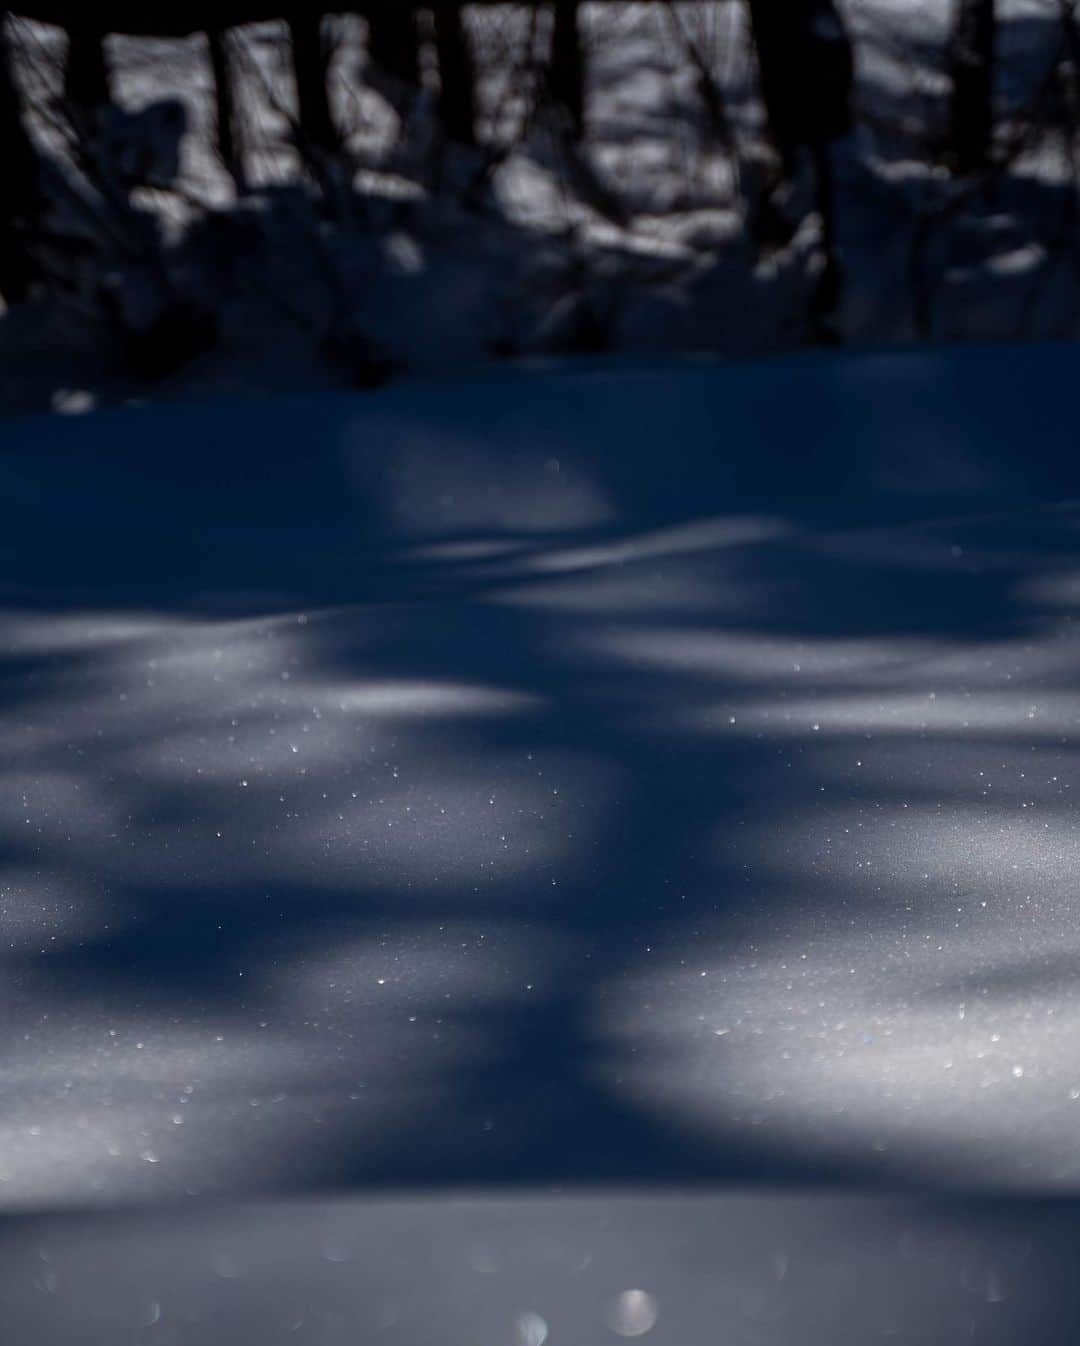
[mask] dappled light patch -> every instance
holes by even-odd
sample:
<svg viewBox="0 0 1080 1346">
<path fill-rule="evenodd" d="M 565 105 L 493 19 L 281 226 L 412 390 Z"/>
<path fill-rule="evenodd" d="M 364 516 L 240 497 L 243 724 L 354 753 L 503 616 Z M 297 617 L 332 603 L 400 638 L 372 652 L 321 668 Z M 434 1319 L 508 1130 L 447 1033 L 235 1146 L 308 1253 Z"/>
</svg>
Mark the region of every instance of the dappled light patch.
<svg viewBox="0 0 1080 1346">
<path fill-rule="evenodd" d="M 575 952 L 569 933 L 534 920 L 515 923 L 502 914 L 468 921 L 460 917 L 400 924 L 389 918 L 373 933 L 349 940 L 343 928 L 341 938 L 321 947 L 304 950 L 277 972 L 275 980 L 281 998 L 301 1004 L 309 1014 L 333 1014 L 337 1022 L 377 1039 L 369 1015 L 384 1023 L 385 1016 L 407 1014 L 409 1023 L 424 1022 L 418 1033 L 429 1034 L 435 1020 L 452 1022 L 455 1015 L 481 1006 L 495 1014 L 502 1005 L 544 1002 Z"/>
<path fill-rule="evenodd" d="M 668 528 L 648 531 L 636 535 L 616 537 L 587 546 L 563 548 L 556 547 L 538 551 L 530 567 L 540 573 L 571 572 L 675 556 L 692 555 L 764 542 L 783 536 L 790 530 L 784 521 L 750 516 L 733 516 L 700 520 Z"/>
<path fill-rule="evenodd" d="M 403 1143 L 443 1115 L 443 1142 L 409 1163 L 458 1163 L 462 1146 L 506 1158 L 530 1111 L 510 1098 L 511 1127 L 492 1140 L 490 1083 L 514 1051 L 504 1019 L 542 1017 L 559 969 L 581 958 L 581 939 L 561 922 L 587 876 L 611 868 L 601 846 L 623 770 L 601 752 L 551 744 L 535 727 L 548 713 L 548 698 L 529 687 L 408 667 L 408 657 L 370 662 L 390 632 L 416 636 L 409 614 L 355 608 L 237 620 L 104 622 L 100 639 L 62 615 L 32 619 L 33 644 L 11 656 L 27 698 L 9 700 L 0 728 L 11 749 L 0 832 L 12 860 L 0 878 L 5 1001 L 13 1034 L 0 1062 L 10 1103 L 0 1110 L 0 1203 L 11 1206 L 125 1202 L 177 1195 L 319 1182 L 347 1167 L 370 1174 Z M 458 1080 L 470 1074 L 480 1081 L 477 1100 L 458 1099 Z"/>
<path fill-rule="evenodd" d="M 1080 953 L 1073 931 L 1035 934 L 1019 912 L 973 923 L 970 914 L 952 929 L 877 929 L 877 916 L 856 913 L 845 920 L 795 921 L 788 932 L 762 925 L 725 951 L 725 929 L 715 926 L 712 955 L 703 945 L 701 930 L 670 933 L 669 953 L 603 1003 L 603 1029 L 624 1043 L 606 1070 L 610 1088 L 660 1115 L 676 1115 L 700 1135 L 743 1135 L 776 1155 L 800 1156 L 807 1165 L 830 1162 L 885 1182 L 997 1191 L 1072 1188 L 1080 1178 L 1073 1112 L 1080 1104 L 1080 1064 L 1073 1049 L 1080 1026 Z"/>
<path fill-rule="evenodd" d="M 120 801 L 85 775 L 77 763 L 31 769 L 24 761 L 22 770 L 12 769 L 0 772 L 0 834 L 12 848 L 21 841 L 26 849 L 34 849 L 48 844 L 93 843 L 104 834 L 113 834 L 126 821 Z"/>
<path fill-rule="evenodd" d="M 1080 703 L 1072 691 L 1078 658 L 1070 630 L 1038 620 L 1020 638 L 781 639 L 771 634 L 644 627 L 592 638 L 590 647 L 688 686 L 691 704 L 658 710 L 647 729 L 708 752 L 740 776 L 736 805 L 720 809 L 711 833 L 711 873 L 685 862 L 671 878 L 695 918 L 656 922 L 637 968 L 597 989 L 597 1032 L 623 1044 L 598 1069 L 616 1095 L 669 1120 L 676 1115 L 701 1139 L 742 1137 L 762 1153 L 884 1181 L 1007 1190 L 1068 1188 L 1080 1180 L 1072 1110 L 1080 1099 L 1080 1068 L 1073 1046 L 1080 1021 L 1080 953 L 1076 939 L 1076 876 L 1080 862 L 1072 799 Z"/>
<path fill-rule="evenodd" d="M 328 699 L 337 696 L 337 703 L 342 710 L 368 716 L 392 719 L 431 716 L 450 718 L 521 713 L 537 709 L 538 700 L 509 690 L 449 682 L 395 680 L 383 682 L 358 682 L 327 690 Z"/>
<path fill-rule="evenodd" d="M 784 705 L 750 704 L 742 709 L 743 725 L 750 730 L 767 727 L 776 733 L 799 736 L 818 732 L 856 734 L 962 733 L 968 731 L 1011 737 L 1060 741 L 1065 733 L 1080 725 L 1080 694 L 1050 692 L 1035 696 L 1019 688 L 1016 692 L 986 693 L 978 697 L 961 692 L 889 693 L 878 692 L 785 701 Z"/>
<path fill-rule="evenodd" d="M 719 577 L 701 575 L 697 567 L 673 562 L 659 572 L 651 565 L 629 564 L 615 568 L 599 567 L 583 574 L 530 577 L 526 583 L 505 583 L 491 593 L 488 601 L 495 605 L 540 612 L 548 611 L 569 617 L 602 618 L 606 615 L 639 614 L 644 607 L 658 613 L 723 613 L 733 618 L 744 615 L 752 603 L 742 590 L 726 587 Z"/>
<path fill-rule="evenodd" d="M 611 660 L 627 660 L 640 668 L 653 669 L 660 673 L 679 674 L 699 680 L 713 676 L 718 682 L 748 679 L 813 685 L 817 679 L 828 679 L 830 686 L 849 684 L 860 686 L 879 677 L 884 683 L 913 661 L 922 662 L 934 647 L 925 643 L 868 639 L 842 640 L 784 638 L 730 628 L 717 630 L 705 625 L 685 628 L 625 627 L 605 635 L 582 638 L 582 646 Z"/>
<path fill-rule="evenodd" d="M 6 953 L 41 954 L 79 944 L 86 938 L 98 938 L 110 928 L 122 928 L 127 914 L 121 904 L 109 899 L 105 890 L 92 884 L 85 875 L 28 866 L 0 866 L 0 969 Z"/>
<path fill-rule="evenodd" d="M 3 724 L 24 768 L 6 773 L 0 824 L 11 839 L 52 840 L 68 861 L 123 882 L 213 890 L 225 880 L 265 883 L 300 880 L 339 891 L 372 882 L 388 892 L 528 878 L 550 884 L 551 869 L 592 845 L 610 768 L 581 754 L 560 754 L 544 747 L 485 752 L 457 765 L 427 745 L 430 733 L 515 718 L 528 722 L 543 712 L 543 699 L 523 690 L 448 678 L 348 676 L 323 666 L 354 624 L 349 613 L 249 620 L 138 625 L 139 639 L 118 646 L 109 635 L 82 650 L 82 662 L 63 668 L 59 689 L 52 668 L 43 669 L 41 693 L 27 719 Z M 40 648 L 54 650 L 44 618 L 34 624 Z"/>
<path fill-rule="evenodd" d="M 287 700 L 284 707 L 243 708 L 225 744 L 210 748 L 207 725 L 201 724 L 187 732 L 167 733 L 149 745 L 132 748 L 121 758 L 134 777 L 150 775 L 178 785 L 216 782 L 233 789 L 257 789 L 293 783 L 316 762 L 323 768 L 340 767 L 358 752 L 370 753 L 387 744 L 377 732 L 341 723 L 339 718 L 322 725 L 308 707 L 289 710 Z"/>
<path fill-rule="evenodd" d="M 844 639 L 814 635 L 786 636 L 738 628 L 714 629 L 706 625 L 620 625 L 619 629 L 576 637 L 578 646 L 603 667 L 629 666 L 679 681 L 684 694 L 659 710 L 652 721 L 658 732 L 804 740 L 815 747 L 830 736 L 898 738 L 947 734 L 961 741 L 968 735 L 1035 743 L 1065 742 L 1080 721 L 1080 699 L 1072 691 L 1080 659 L 1067 628 L 1032 624 L 1025 641 L 956 641 L 944 638 L 864 636 Z"/>
<path fill-rule="evenodd" d="M 786 535 L 790 530 L 783 521 L 752 516 L 699 519 L 667 528 L 605 535 L 582 545 L 565 547 L 552 540 L 506 558 L 496 558 L 476 573 L 492 587 L 486 599 L 493 604 L 567 614 L 722 613 L 732 618 L 750 613 L 763 596 L 761 588 L 742 574 L 738 561 L 727 556 Z M 713 561 L 708 570 L 702 565 L 707 556 Z"/>
<path fill-rule="evenodd" d="M 837 903 L 883 905 L 894 914 L 888 919 L 902 929 L 908 913 L 917 909 L 924 920 L 944 893 L 955 895 L 955 903 L 940 908 L 945 926 L 974 924 L 981 929 L 995 922 L 1040 918 L 1041 926 L 1067 929 L 1072 919 L 1071 896 L 1080 853 L 1080 834 L 1072 824 L 1071 792 L 1060 788 L 1040 806 L 1037 782 L 1025 799 L 949 799 L 908 800 L 874 795 L 881 785 L 880 774 L 860 789 L 859 762 L 851 761 L 846 772 L 819 776 L 831 783 L 822 794 L 843 794 L 843 803 L 806 801 L 798 817 L 765 815 L 740 830 L 737 838 L 717 838 L 717 846 L 728 846 L 760 875 L 778 878 L 797 891 L 800 880 L 818 889 L 832 886 Z"/>
<path fill-rule="evenodd" d="M 356 1141 L 366 1134 L 372 1140 L 410 1105 L 384 1078 L 359 1107 L 361 1093 L 403 1046 L 390 1034 L 353 1045 L 348 1055 L 309 1028 L 283 1029 L 266 1008 L 262 1020 L 232 1012 L 219 1016 L 157 1016 L 131 1007 L 109 1006 L 99 1023 L 84 1003 L 82 1013 L 43 1023 L 21 1013 L 12 1024 L 27 1027 L 0 1054 L 6 1096 L 0 1108 L 0 1203 L 9 1208 L 98 1205 L 264 1188 L 287 1168 L 298 1182 L 317 1180 L 337 1134 L 345 1127 Z M 423 1043 L 415 1044 L 411 1060 L 416 1086 L 424 1073 Z M 437 1054 L 442 1065 L 452 1059 L 452 1043 Z"/>
<path fill-rule="evenodd" d="M 173 614 L 137 614 L 102 611 L 84 611 L 66 614 L 28 612 L 9 609 L 0 614 L 0 636 L 9 655 L 44 655 L 96 651 L 111 645 L 127 645 L 134 641 L 150 639 L 169 633 L 185 632 L 188 620 Z"/>
<path fill-rule="evenodd" d="M 532 545 L 529 541 L 512 537 L 492 537 L 477 536 L 461 539 L 417 545 L 404 548 L 398 559 L 407 564 L 441 563 L 460 564 L 476 563 L 486 566 L 531 550 Z"/>
<path fill-rule="evenodd" d="M 383 891 L 442 899 L 464 885 L 465 897 L 480 884 L 486 892 L 500 884 L 526 885 L 522 896 L 534 905 L 559 876 L 596 862 L 605 814 L 617 775 L 586 757 L 538 749 L 508 756 L 488 752 L 454 767 L 404 755 L 376 786 L 331 808 L 311 808 L 306 822 L 286 831 L 277 863 L 289 874 L 300 868 L 318 869 L 321 883 L 375 882 Z M 494 901 L 512 898 L 508 891 Z"/>
<path fill-rule="evenodd" d="M 972 807 L 994 811 L 1005 807 L 1016 811 L 1008 821 L 1030 822 L 1031 818 L 1059 829 L 1079 781 L 1080 742 L 1055 743 L 1038 738 L 1022 740 L 1019 753 L 1009 737 L 992 733 L 968 734 L 962 732 L 939 735 L 889 735 L 867 744 L 842 733 L 815 744 L 807 765 L 809 783 L 815 781 L 833 801 L 838 796 L 850 801 L 849 784 L 869 793 L 874 804 L 919 812 L 946 799 L 961 809 Z"/>
<path fill-rule="evenodd" d="M 1016 598 L 1044 608 L 1073 609 L 1080 607 L 1080 571 L 1053 571 L 1024 579 L 1016 585 Z"/>
</svg>

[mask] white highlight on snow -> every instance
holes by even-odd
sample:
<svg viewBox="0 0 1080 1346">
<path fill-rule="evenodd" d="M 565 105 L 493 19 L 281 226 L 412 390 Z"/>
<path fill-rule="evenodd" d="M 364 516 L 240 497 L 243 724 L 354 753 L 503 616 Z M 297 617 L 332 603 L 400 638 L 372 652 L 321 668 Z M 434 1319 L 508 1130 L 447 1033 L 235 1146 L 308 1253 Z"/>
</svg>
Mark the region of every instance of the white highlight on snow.
<svg viewBox="0 0 1080 1346">
<path fill-rule="evenodd" d="M 549 1331 L 547 1322 L 540 1314 L 530 1311 L 519 1314 L 515 1323 L 517 1342 L 517 1346 L 543 1346 L 548 1338 Z"/>
<path fill-rule="evenodd" d="M 642 1289 L 630 1289 L 619 1294 L 608 1307 L 607 1322 L 612 1331 L 623 1337 L 636 1337 L 648 1334 L 657 1323 L 659 1316 L 659 1307 L 655 1297 Z"/>
<path fill-rule="evenodd" d="M 548 549 L 538 554 L 525 568 L 541 572 L 569 572 L 669 557 L 693 555 L 718 549 L 758 544 L 784 536 L 791 531 L 784 521 L 750 516 L 712 518 L 614 539 L 584 547 Z"/>
<path fill-rule="evenodd" d="M 42 867 L 9 865 L 0 868 L 0 967 L 6 953 L 42 954 L 77 946 L 87 939 L 101 936 L 106 931 L 123 929 L 128 914 L 122 902 L 108 896 L 102 886 L 97 887 L 75 875 Z"/>
<path fill-rule="evenodd" d="M 374 717 L 456 716 L 499 715 L 526 711 L 539 705 L 540 699 L 498 688 L 445 682 L 398 680 L 345 684 L 327 691 L 328 700 L 335 701 L 341 710 Z"/>
</svg>

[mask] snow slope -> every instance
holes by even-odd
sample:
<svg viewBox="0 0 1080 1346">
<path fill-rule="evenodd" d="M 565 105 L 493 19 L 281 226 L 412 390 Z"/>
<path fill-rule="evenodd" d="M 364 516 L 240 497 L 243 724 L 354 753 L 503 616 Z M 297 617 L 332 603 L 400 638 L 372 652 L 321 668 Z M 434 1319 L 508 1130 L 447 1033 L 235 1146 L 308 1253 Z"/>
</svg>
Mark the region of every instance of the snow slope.
<svg viewBox="0 0 1080 1346">
<path fill-rule="evenodd" d="M 15 1341 L 227 1343 L 387 1341 L 582 1340 L 613 1333 L 687 1344 L 724 1322 L 737 1342 L 1070 1341 L 1078 1318 L 1072 1263 L 1080 1182 L 1076 834 L 1080 473 L 1070 446 L 1075 349 L 1047 346 L 749 364 L 604 365 L 395 386 L 372 396 L 229 403 L 7 420 L 0 443 L 0 998 L 0 1287 Z"/>
<path fill-rule="evenodd" d="M 1071 347 L 923 356 L 562 372 L 400 387 L 369 397 L 9 421 L 4 439 L 3 881 L 7 983 L 0 1200 L 21 1207 L 358 1182 L 815 1175 L 985 1190 L 1069 1191 L 1078 1183 L 1074 837 L 1076 472 L 1057 413 L 1077 365 Z"/>
</svg>

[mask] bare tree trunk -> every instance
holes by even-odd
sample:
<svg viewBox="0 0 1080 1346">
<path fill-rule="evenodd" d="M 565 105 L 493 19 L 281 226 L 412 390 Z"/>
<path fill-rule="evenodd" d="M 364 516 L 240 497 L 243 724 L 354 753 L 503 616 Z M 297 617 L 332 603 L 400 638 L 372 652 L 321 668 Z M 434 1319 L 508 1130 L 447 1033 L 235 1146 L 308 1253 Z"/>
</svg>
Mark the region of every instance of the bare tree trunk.
<svg viewBox="0 0 1080 1346">
<path fill-rule="evenodd" d="M 793 172 L 799 143 L 799 65 L 805 54 L 801 52 L 794 12 L 803 6 L 803 0 L 795 0 L 794 4 L 776 0 L 748 0 L 754 46 L 757 58 L 759 85 L 770 137 L 786 173 Z"/>
<path fill-rule="evenodd" d="M 475 68 L 466 32 L 461 4 L 443 6 L 432 12 L 440 82 L 439 111 L 444 132 L 452 139 L 468 145 L 476 144 Z"/>
<path fill-rule="evenodd" d="M 792 170 L 800 148 L 829 143 L 850 131 L 853 54 L 851 40 L 833 0 L 748 0 L 762 96 L 771 138 L 787 174 Z"/>
<path fill-rule="evenodd" d="M 570 138 L 576 141 L 583 140 L 585 132 L 585 62 L 579 27 L 580 0 L 555 0 L 549 73 L 549 90 L 552 98 L 567 114 Z"/>
<path fill-rule="evenodd" d="M 368 14 L 368 54 L 371 62 L 379 71 L 397 81 L 406 89 L 417 89 L 420 84 L 420 54 L 414 14 L 411 6 L 375 5 Z"/>
<path fill-rule="evenodd" d="M 834 340 L 828 321 L 841 304 L 843 275 L 838 245 L 830 146 L 852 128 L 853 48 L 834 0 L 748 0 L 754 41 L 758 59 L 760 87 L 771 138 L 780 162 L 780 176 L 766 184 L 761 198 L 754 206 L 754 220 L 763 242 L 768 234 L 783 237 L 786 223 L 776 201 L 780 181 L 793 176 L 803 155 L 808 152 L 813 179 L 814 203 L 821 225 L 819 256 L 821 268 L 809 300 L 809 319 L 820 340 Z"/>
<path fill-rule="evenodd" d="M 816 341 L 834 345 L 836 340 L 830 320 L 838 311 L 842 299 L 844 278 L 838 241 L 832 164 L 828 144 L 820 143 L 811 148 L 815 180 L 816 203 L 821 227 L 819 251 L 821 269 L 810 294 L 809 314 Z"/>
<path fill-rule="evenodd" d="M 977 174 L 988 167 L 991 158 L 993 125 L 993 89 L 995 62 L 996 30 L 994 0 L 957 0 L 947 51 L 947 65 L 951 86 L 949 109 L 948 154 L 954 171 L 959 175 Z"/>
<path fill-rule="evenodd" d="M 64 94 L 77 118 L 87 124 L 97 111 L 110 102 L 109 76 L 105 50 L 105 33 L 97 22 L 81 17 L 68 28 L 68 45 L 64 78 Z"/>
<path fill-rule="evenodd" d="M 6 22 L 0 14 L 0 171 L 3 175 L 4 190 L 0 197 L 0 299 L 9 304 L 26 299 L 36 271 L 27 247 L 27 231 L 40 206 L 38 189 L 36 156 L 23 120 L 21 102 L 15 82 L 13 62 Z"/>
<path fill-rule="evenodd" d="M 328 52 L 323 40 L 320 12 L 314 10 L 288 19 L 298 103 L 298 115 L 301 132 L 309 143 L 321 150 L 332 152 L 340 147 L 341 139 L 333 120 L 328 94 Z"/>
<path fill-rule="evenodd" d="M 207 33 L 215 88 L 216 126 L 219 153 L 226 168 L 240 193 L 246 190 L 246 176 L 244 164 L 242 130 L 235 97 L 235 85 L 236 73 L 229 56 L 227 31 L 216 28 Z"/>
</svg>

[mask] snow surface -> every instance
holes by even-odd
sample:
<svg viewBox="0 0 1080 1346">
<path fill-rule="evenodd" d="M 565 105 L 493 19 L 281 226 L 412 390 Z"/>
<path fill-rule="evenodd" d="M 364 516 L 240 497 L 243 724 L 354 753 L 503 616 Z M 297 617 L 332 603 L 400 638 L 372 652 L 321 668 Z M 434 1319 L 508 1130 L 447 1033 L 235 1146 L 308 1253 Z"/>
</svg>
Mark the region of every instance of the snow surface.
<svg viewBox="0 0 1080 1346">
<path fill-rule="evenodd" d="M 942 1346 L 962 1341 L 1001 1346 L 1020 1340 L 1051 1346 L 1074 1341 L 1078 1305 L 1075 1284 L 1076 1211 L 1067 1207 L 942 1204 L 932 1206 L 910 1199 L 746 1193 L 569 1193 L 553 1196 L 515 1192 L 478 1197 L 276 1202 L 105 1218 L 76 1215 L 10 1222 L 0 1272 L 6 1327 L 14 1340 L 63 1346 L 165 1341 L 207 1346 L 349 1346 L 359 1340 L 423 1346 L 435 1339 L 453 1346 L 496 1340 L 518 1346 L 639 1339 L 653 1346 L 687 1346 L 705 1339 L 768 1346 L 862 1346 L 867 1340 Z"/>
<path fill-rule="evenodd" d="M 1080 475 L 1070 441 L 1076 348 L 1031 346 L 873 357 L 817 357 L 752 364 L 613 364 L 399 384 L 373 395 L 264 400 L 7 420 L 0 445 L 0 998 L 1 1295 L 11 1340 L 50 1343 L 271 1343 L 596 1340 L 639 1330 L 655 1342 L 694 1343 L 722 1325 L 740 1343 L 1073 1341 L 1080 1115 L 1077 776 Z"/>
<path fill-rule="evenodd" d="M 1063 345 L 941 355 L 540 373 L 397 387 L 376 395 L 9 421 L 3 442 L 3 902 L 8 1034 L 0 1050 L 0 1202 L 20 1208 L 361 1182 L 841 1176 L 934 1189 L 1072 1191 L 1080 1180 L 1075 826 L 1077 472 L 1057 409 L 1075 376 L 1077 354 Z"/>
</svg>

